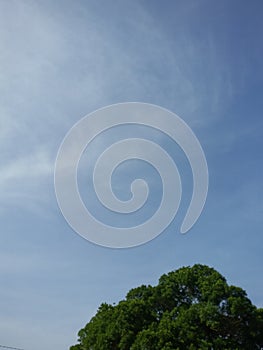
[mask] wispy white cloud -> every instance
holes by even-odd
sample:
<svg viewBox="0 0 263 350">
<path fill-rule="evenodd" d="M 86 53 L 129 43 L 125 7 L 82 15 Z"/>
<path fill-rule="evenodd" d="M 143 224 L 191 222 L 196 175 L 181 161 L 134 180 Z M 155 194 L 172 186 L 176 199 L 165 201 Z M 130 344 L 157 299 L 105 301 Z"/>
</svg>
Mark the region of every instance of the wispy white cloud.
<svg viewBox="0 0 263 350">
<path fill-rule="evenodd" d="M 43 184 L 42 178 L 50 175 L 53 168 L 52 160 L 65 131 L 85 113 L 109 103 L 125 100 L 147 100 L 154 103 L 159 103 L 173 97 L 175 90 L 180 101 L 186 106 L 190 106 L 189 99 L 193 94 L 190 81 L 184 77 L 176 57 L 172 54 L 169 41 L 164 36 L 155 20 L 137 3 L 129 5 L 128 12 L 135 14 L 124 23 L 127 35 L 123 36 L 119 29 L 118 21 L 113 25 L 107 13 L 103 15 L 95 8 L 83 7 L 84 16 L 74 11 L 70 17 L 62 8 L 60 12 L 53 12 L 51 7 L 30 1 L 26 2 L 11 2 L 5 5 L 5 16 L 2 16 L 0 36 L 1 40 L 1 55 L 2 76 L 0 84 L 2 102 L 1 119 L 1 130 L 0 147 L 4 149 L 0 177 L 0 186 L 6 200 L 26 195 L 36 197 L 37 193 L 32 193 L 32 183 Z M 158 67 L 164 63 L 171 68 L 172 75 L 167 70 L 164 77 Z M 39 190 L 37 195 L 42 196 L 43 190 Z"/>
<path fill-rule="evenodd" d="M 25 209 L 26 208 L 31 211 L 41 213 L 41 209 L 44 203 L 50 200 L 49 195 L 49 191 L 45 190 L 50 182 L 50 178 L 52 178 L 53 168 L 53 163 L 48 153 L 43 150 L 38 150 L 33 153 L 19 157 L 13 160 L 8 162 L 0 167 L 0 187 L 1 197 L 0 202 L 1 208 L 1 212 L 5 212 L 8 208 L 20 206 Z"/>
<path fill-rule="evenodd" d="M 22 157 L 10 162 L 3 167 L 0 172 L 0 186 L 5 186 L 11 183 L 12 184 L 19 182 L 32 182 L 34 179 L 49 175 L 52 173 L 53 165 L 47 153 L 42 151 L 39 151 L 32 154 Z"/>
</svg>

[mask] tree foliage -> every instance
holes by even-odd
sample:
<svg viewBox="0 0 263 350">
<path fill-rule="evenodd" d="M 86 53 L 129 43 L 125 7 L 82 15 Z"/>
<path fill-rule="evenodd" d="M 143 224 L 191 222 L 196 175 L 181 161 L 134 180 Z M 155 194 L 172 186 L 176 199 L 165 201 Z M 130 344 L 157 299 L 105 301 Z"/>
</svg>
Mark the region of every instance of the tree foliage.
<svg viewBox="0 0 263 350">
<path fill-rule="evenodd" d="M 263 348 L 263 309 L 257 309 L 248 298 L 245 291 L 238 287 L 228 285 L 225 278 L 214 269 L 204 265 L 197 264 L 192 267 L 183 267 L 160 277 L 158 285 L 154 287 L 143 285 L 128 292 L 126 299 L 113 306 L 103 303 L 99 308 L 97 313 L 79 333 L 79 344 L 72 346 L 69 350 L 177 350 L 186 349 L 193 350 L 197 349 L 206 350 L 250 350 Z"/>
</svg>

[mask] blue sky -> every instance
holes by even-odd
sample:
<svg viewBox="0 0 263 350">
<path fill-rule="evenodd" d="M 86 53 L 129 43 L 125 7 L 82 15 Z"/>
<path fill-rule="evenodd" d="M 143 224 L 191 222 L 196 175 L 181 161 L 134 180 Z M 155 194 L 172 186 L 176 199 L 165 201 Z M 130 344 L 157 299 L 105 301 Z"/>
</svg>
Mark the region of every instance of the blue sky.
<svg viewBox="0 0 263 350">
<path fill-rule="evenodd" d="M 0 344 L 21 347 L 27 350 L 66 349 L 76 342 L 76 334 L 95 312 L 101 302 L 119 302 L 130 288 L 143 284 L 156 284 L 160 275 L 181 266 L 202 263 L 212 266 L 226 276 L 229 282 L 245 289 L 255 305 L 263 307 L 262 254 L 262 223 L 263 211 L 262 180 L 263 176 L 262 155 L 263 142 L 262 97 L 263 72 L 262 63 L 263 48 L 262 1 L 256 0 L 249 2 L 233 0 L 213 1 L 105 1 L 9 1 L 0 1 L 0 101 L 0 141 L 1 145 L 0 198 L 1 231 L 0 246 Z M 60 143 L 71 126 L 88 113 L 107 105 L 126 101 L 136 101 L 152 103 L 170 109 L 186 121 L 196 134 L 205 152 L 209 168 L 210 184 L 206 206 L 196 225 L 185 235 L 178 234 L 184 208 L 165 232 L 151 242 L 136 248 L 120 250 L 100 247 L 86 241 L 73 232 L 62 216 L 56 201 L 53 182 L 54 163 Z M 173 153 L 175 148 L 161 138 L 161 142 Z M 189 188 L 181 204 L 186 208 Z M 127 177 L 121 175 L 118 180 L 121 187 Z M 182 160 L 181 171 L 189 171 Z"/>
</svg>

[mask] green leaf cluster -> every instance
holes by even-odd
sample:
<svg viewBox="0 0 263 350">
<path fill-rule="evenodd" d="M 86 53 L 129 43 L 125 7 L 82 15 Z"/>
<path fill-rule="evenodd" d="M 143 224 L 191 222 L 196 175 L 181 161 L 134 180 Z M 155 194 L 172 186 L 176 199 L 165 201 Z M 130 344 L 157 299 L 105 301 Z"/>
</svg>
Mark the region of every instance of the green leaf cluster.
<svg viewBox="0 0 263 350">
<path fill-rule="evenodd" d="M 192 267 L 183 267 L 160 277 L 158 285 L 154 287 L 142 285 L 129 291 L 125 299 L 113 306 L 103 303 L 99 308 L 96 314 L 90 321 L 79 333 L 79 344 L 72 346 L 69 350 L 179 350 L 183 349 L 198 350 L 250 350 L 263 348 L 263 310 L 255 307 L 248 298 L 245 291 L 238 287 L 228 285 L 225 278 L 214 269 L 204 265 L 197 264 Z"/>
</svg>

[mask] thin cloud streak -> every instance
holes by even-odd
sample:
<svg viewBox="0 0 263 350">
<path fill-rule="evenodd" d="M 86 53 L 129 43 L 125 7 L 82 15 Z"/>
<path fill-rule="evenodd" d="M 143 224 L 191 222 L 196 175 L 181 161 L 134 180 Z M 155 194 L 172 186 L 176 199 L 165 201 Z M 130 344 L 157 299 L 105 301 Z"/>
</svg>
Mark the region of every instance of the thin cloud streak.
<svg viewBox="0 0 263 350">
<path fill-rule="evenodd" d="M 53 170 L 53 164 L 50 159 L 47 153 L 42 151 L 39 151 L 34 153 L 17 159 L 11 162 L 2 168 L 0 172 L 0 186 L 3 187 L 10 184 L 14 183 L 18 183 L 31 182 L 35 179 L 39 179 L 39 178 L 47 176 L 51 174 Z"/>
</svg>

